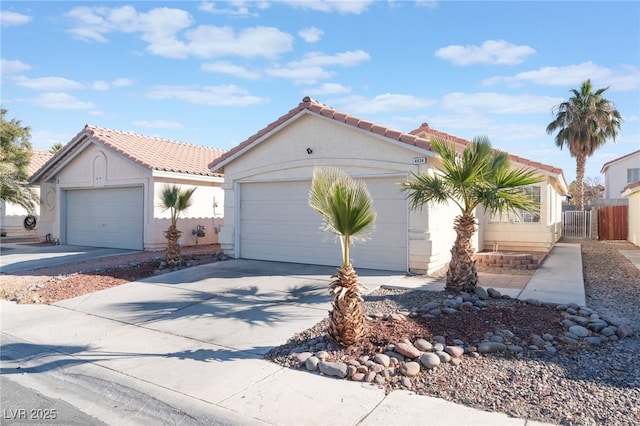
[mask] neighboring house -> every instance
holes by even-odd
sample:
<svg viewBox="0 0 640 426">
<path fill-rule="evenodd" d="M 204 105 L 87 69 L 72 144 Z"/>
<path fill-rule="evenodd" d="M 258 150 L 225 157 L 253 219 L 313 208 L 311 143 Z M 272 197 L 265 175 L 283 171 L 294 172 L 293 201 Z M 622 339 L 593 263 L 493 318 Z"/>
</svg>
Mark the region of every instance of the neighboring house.
<svg viewBox="0 0 640 426">
<path fill-rule="evenodd" d="M 206 165 L 224 153 L 220 150 L 88 125 L 30 177 L 31 184 L 41 184 L 41 220 L 38 228 L 40 237 L 58 239 L 63 244 L 143 250 L 163 249 L 166 245 L 164 233 L 170 225 L 169 212 L 158 207 L 158 195 L 166 184 L 177 184 L 187 188 L 198 187 L 193 196 L 193 205 L 178 220 L 178 229 L 183 232 L 180 243 L 188 245 L 217 243 L 223 210 L 222 176 L 209 171 Z M 199 224 L 204 227 L 204 237 L 194 234 Z"/>
<path fill-rule="evenodd" d="M 600 172 L 605 175 L 605 192 L 604 197 L 608 199 L 614 199 L 621 198 L 623 189 L 628 185 L 640 181 L 640 150 L 638 150 L 610 161 L 604 164 Z"/>
<path fill-rule="evenodd" d="M 461 148 L 469 142 L 423 126 L 410 134 L 395 130 L 340 112 L 306 97 L 299 105 L 211 163 L 210 171 L 224 174 L 225 222 L 220 235 L 220 243 L 227 254 L 237 258 L 261 259 L 336 266 L 340 264 L 340 246 L 320 231 L 321 217 L 308 206 L 308 195 L 314 166 L 336 166 L 355 177 L 363 179 L 372 195 L 377 213 L 376 229 L 369 240 L 356 245 L 352 251 L 354 267 L 419 272 L 432 272 L 444 266 L 450 259 L 450 250 L 454 240 L 453 219 L 460 212 L 456 206 L 426 206 L 421 210 L 411 210 L 400 184 L 410 178 L 412 173 L 434 172 L 440 163 L 428 140 L 435 134 L 457 143 Z M 548 251 L 560 236 L 562 196 L 566 194 L 566 185 L 561 170 L 512 156 L 514 166 L 534 167 L 545 178 L 544 182 L 532 189 L 532 196 L 539 198 L 541 209 L 539 217 L 525 216 L 525 222 L 498 223 L 485 218 L 481 220 L 480 248 L 493 248 L 496 241 L 501 248 Z"/>
<path fill-rule="evenodd" d="M 627 240 L 640 247 L 640 181 L 626 185 L 622 192 L 622 196 L 628 198 L 628 229 Z"/>
<path fill-rule="evenodd" d="M 35 205 L 36 229 L 26 229 L 24 224 L 25 220 L 29 213 L 22 207 L 18 205 L 0 200 L 0 230 L 9 237 L 14 238 L 22 238 L 37 237 L 38 233 L 37 229 L 39 220 L 40 208 L 39 204 Z M 37 150 L 32 150 L 31 159 L 27 169 L 27 172 L 29 176 L 45 164 L 54 154 L 47 151 Z M 40 189 L 38 185 L 30 185 L 35 193 L 39 195 Z"/>
</svg>

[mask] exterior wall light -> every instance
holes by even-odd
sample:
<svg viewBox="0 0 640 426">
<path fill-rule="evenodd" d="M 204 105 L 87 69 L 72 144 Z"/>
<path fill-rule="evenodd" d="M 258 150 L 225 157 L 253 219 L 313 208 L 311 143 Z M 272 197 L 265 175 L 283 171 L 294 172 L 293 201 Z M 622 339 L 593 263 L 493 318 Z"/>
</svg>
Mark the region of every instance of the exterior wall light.
<svg viewBox="0 0 640 426">
<path fill-rule="evenodd" d="M 313 152 L 313 151 L 309 146 L 306 150 L 307 154 L 312 154 Z"/>
</svg>

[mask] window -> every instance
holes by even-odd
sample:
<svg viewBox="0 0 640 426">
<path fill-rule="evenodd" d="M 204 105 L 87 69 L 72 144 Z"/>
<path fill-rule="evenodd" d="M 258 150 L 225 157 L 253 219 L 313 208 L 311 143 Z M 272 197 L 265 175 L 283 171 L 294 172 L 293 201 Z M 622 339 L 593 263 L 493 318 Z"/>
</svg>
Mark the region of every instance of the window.
<svg viewBox="0 0 640 426">
<path fill-rule="evenodd" d="M 522 210 L 518 210 L 517 213 L 510 213 L 501 215 L 497 214 L 492 216 L 491 222 L 512 223 L 540 223 L 540 217 L 539 213 L 533 214 Z M 522 188 L 523 190 L 531 200 L 532 199 L 540 208 L 541 196 L 540 186 L 530 186 Z"/>
<path fill-rule="evenodd" d="M 627 183 L 634 183 L 640 181 L 640 168 L 629 168 L 631 169 L 627 169 Z"/>
</svg>

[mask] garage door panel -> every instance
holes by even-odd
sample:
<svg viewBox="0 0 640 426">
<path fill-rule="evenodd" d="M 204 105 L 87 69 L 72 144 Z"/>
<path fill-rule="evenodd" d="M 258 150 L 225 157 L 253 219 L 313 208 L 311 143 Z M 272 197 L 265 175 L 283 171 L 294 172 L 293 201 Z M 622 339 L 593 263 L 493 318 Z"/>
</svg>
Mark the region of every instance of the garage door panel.
<svg viewBox="0 0 640 426">
<path fill-rule="evenodd" d="M 308 196 L 311 185 L 310 181 L 304 182 L 275 182 L 242 184 L 241 189 L 240 220 L 240 256 L 244 258 L 337 266 L 341 263 L 341 244 L 332 235 L 321 232 L 322 219 L 319 214 L 308 206 Z M 372 268 L 407 271 L 407 202 L 394 179 L 385 179 L 369 179 L 365 181 L 374 200 L 375 208 L 378 214 L 375 231 L 367 241 L 358 243 L 350 249 L 355 268 Z"/>
<path fill-rule="evenodd" d="M 143 189 L 139 187 L 128 187 L 126 188 L 112 188 L 81 190 L 70 190 L 66 192 L 66 230 L 67 244 L 140 250 L 143 248 Z"/>
</svg>

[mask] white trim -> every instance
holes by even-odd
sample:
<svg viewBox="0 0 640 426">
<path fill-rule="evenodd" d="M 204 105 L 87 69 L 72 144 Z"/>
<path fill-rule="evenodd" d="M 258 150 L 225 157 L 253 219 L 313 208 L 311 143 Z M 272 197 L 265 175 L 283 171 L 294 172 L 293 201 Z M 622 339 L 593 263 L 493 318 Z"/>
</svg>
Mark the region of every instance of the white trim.
<svg viewBox="0 0 640 426">
<path fill-rule="evenodd" d="M 205 175 L 193 174 L 178 172 L 173 172 L 156 170 L 152 170 L 152 176 L 159 178 L 164 178 L 180 180 L 191 180 L 207 182 L 220 183 L 224 183 L 224 177 L 216 176 L 209 176 Z"/>
</svg>

